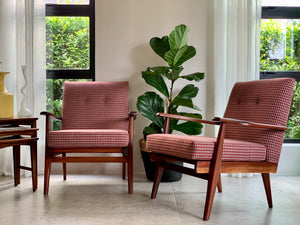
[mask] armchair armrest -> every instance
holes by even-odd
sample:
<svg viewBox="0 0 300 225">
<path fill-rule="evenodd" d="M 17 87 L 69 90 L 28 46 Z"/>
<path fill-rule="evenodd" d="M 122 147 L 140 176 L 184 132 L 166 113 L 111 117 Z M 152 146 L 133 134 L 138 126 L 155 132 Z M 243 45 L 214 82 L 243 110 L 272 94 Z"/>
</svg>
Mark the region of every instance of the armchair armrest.
<svg viewBox="0 0 300 225">
<path fill-rule="evenodd" d="M 46 117 L 46 136 L 47 138 L 47 134 L 50 130 L 51 132 L 51 118 L 55 119 L 53 120 L 57 120 L 59 121 L 63 119 L 61 118 L 56 116 L 52 113 L 44 111 L 43 111 L 39 114 L 41 115 L 45 115 Z"/>
<path fill-rule="evenodd" d="M 158 116 L 183 120 L 195 122 L 210 124 L 215 125 L 219 125 L 222 123 L 240 124 L 241 125 L 255 127 L 269 129 L 281 130 L 283 131 L 289 129 L 285 126 L 275 125 L 260 123 L 250 121 L 234 119 L 230 118 L 225 118 L 215 117 L 212 121 L 199 119 L 195 118 L 187 117 L 173 114 L 163 113 L 157 113 Z"/>
<path fill-rule="evenodd" d="M 275 125 L 260 123 L 254 122 L 243 120 L 234 119 L 230 118 L 222 118 L 216 117 L 212 120 L 217 121 L 218 121 L 222 123 L 239 124 L 245 126 L 255 127 L 262 128 L 270 129 L 281 130 L 283 131 L 289 129 L 285 126 Z"/>
<path fill-rule="evenodd" d="M 137 114 L 138 116 L 137 112 L 133 111 L 132 111 L 130 112 L 129 112 L 128 116 L 130 117 L 134 117 L 133 118 L 135 121 Z"/>
<path fill-rule="evenodd" d="M 41 115 L 45 115 L 47 117 L 52 117 L 57 120 L 62 120 L 62 118 L 60 117 L 58 117 L 52 113 L 44 111 L 43 111 L 39 114 Z"/>
<path fill-rule="evenodd" d="M 212 121 L 199 119 L 190 117 L 182 116 L 174 114 L 162 113 L 157 113 L 157 116 L 164 117 L 166 117 L 164 127 L 164 133 L 169 133 L 170 119 L 171 118 L 181 120 L 189 121 L 193 122 L 204 123 L 214 125 L 219 125 L 222 123 L 219 121 Z"/>
<path fill-rule="evenodd" d="M 180 120 L 184 120 L 193 122 L 204 123 L 215 125 L 220 125 L 221 123 L 220 121 L 208 120 L 204 120 L 190 117 L 182 116 L 174 114 L 162 113 L 157 113 L 157 116 L 171 118 Z"/>
</svg>

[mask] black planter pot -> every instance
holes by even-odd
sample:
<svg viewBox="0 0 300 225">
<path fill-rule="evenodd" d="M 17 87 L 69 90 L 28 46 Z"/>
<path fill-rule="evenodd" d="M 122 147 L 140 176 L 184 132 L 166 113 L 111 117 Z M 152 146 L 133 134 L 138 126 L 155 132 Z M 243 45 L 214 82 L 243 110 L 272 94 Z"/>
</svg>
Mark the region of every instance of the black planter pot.
<svg viewBox="0 0 300 225">
<path fill-rule="evenodd" d="M 151 181 L 155 180 L 154 179 L 155 172 L 156 168 L 156 162 L 150 160 L 150 152 L 142 151 L 141 152 L 147 179 Z M 175 171 L 165 169 L 161 179 L 161 182 L 170 182 L 177 181 L 181 180 L 183 174 Z M 178 165 L 183 165 L 183 162 L 171 162 Z"/>
</svg>

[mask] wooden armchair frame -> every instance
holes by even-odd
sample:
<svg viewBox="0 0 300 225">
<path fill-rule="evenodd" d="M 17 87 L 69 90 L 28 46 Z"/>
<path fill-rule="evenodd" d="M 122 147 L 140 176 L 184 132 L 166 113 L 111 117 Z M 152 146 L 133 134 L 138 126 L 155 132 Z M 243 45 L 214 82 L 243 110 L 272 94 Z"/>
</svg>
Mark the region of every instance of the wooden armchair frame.
<svg viewBox="0 0 300 225">
<path fill-rule="evenodd" d="M 275 131 L 283 131 L 287 129 L 287 127 L 253 122 L 249 121 L 226 118 L 215 118 L 211 121 L 163 113 L 158 113 L 158 116 L 166 117 L 164 131 L 164 133 L 168 133 L 169 130 L 170 118 L 181 120 L 203 123 L 220 126 L 212 159 L 208 161 L 196 160 L 191 160 L 152 152 L 151 159 L 157 161 L 157 165 L 155 175 L 151 197 L 153 199 L 156 197 L 161 177 L 164 169 L 172 170 L 193 176 L 208 180 L 206 200 L 205 205 L 203 219 L 208 220 L 210 216 L 216 188 L 217 186 L 219 192 L 222 192 L 221 179 L 220 173 L 261 173 L 269 207 L 273 207 L 269 172 L 270 173 L 276 173 L 278 164 L 265 161 L 261 162 L 235 161 L 222 161 L 223 145 L 224 143 L 225 131 L 227 124 L 238 124 L 243 126 L 247 126 L 268 129 Z M 195 165 L 193 169 L 168 163 L 168 161 L 180 161 Z"/>
</svg>

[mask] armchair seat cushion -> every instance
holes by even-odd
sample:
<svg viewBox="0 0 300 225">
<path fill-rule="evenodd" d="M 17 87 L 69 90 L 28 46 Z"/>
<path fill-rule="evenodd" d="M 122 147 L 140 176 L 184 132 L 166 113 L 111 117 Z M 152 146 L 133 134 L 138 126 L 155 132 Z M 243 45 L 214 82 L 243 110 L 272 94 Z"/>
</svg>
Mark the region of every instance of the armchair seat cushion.
<svg viewBox="0 0 300 225">
<path fill-rule="evenodd" d="M 49 131 L 47 138 L 48 146 L 51 148 L 95 148 L 99 147 L 104 148 L 110 148 L 127 147 L 129 142 L 129 136 L 128 131 L 124 130 L 112 129 L 72 129 L 68 130 Z"/>
<path fill-rule="evenodd" d="M 194 160 L 211 160 L 212 158 L 214 147 L 216 142 L 216 138 L 207 137 L 199 136 L 190 136 L 171 134 L 153 134 L 147 136 L 147 142 L 146 146 L 147 150 L 152 152 L 161 153 L 174 156 Z M 262 161 L 266 160 L 266 148 L 264 145 L 256 143 L 244 141 L 229 139 L 225 139 L 224 142 L 223 154 L 222 161 Z"/>
</svg>

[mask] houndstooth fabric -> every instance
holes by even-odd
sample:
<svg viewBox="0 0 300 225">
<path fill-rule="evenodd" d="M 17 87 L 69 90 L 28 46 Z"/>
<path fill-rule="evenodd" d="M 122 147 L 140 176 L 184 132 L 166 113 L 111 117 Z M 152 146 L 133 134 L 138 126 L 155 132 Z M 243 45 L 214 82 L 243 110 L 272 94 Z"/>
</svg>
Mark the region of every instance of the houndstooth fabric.
<svg viewBox="0 0 300 225">
<path fill-rule="evenodd" d="M 62 129 L 117 129 L 128 130 L 128 119 L 129 105 L 128 107 L 129 91 L 128 82 L 64 82 L 62 117 Z"/>
<path fill-rule="evenodd" d="M 128 146 L 129 138 L 128 132 L 125 130 L 101 129 L 75 129 L 71 130 L 66 130 L 52 131 L 48 133 L 48 146 L 52 148 L 101 148 L 111 148 L 124 147 Z"/>
</svg>

